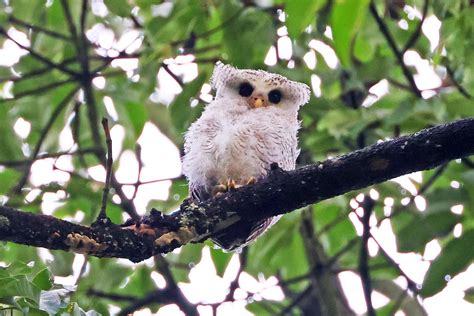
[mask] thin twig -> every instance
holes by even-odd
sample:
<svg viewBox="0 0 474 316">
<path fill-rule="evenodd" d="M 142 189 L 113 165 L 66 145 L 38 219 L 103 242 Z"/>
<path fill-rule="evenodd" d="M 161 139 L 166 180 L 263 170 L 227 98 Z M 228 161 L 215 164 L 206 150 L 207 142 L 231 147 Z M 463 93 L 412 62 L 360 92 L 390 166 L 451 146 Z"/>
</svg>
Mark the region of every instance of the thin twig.
<svg viewBox="0 0 474 316">
<path fill-rule="evenodd" d="M 248 249 L 247 247 L 242 250 L 243 251 L 239 254 L 240 264 L 238 271 L 234 280 L 232 280 L 229 286 L 229 291 L 224 300 L 224 302 L 227 301 L 233 301 L 235 292 L 238 288 L 239 284 L 239 278 L 241 274 L 244 270 L 246 266 L 247 262 L 248 254 Z"/>
<path fill-rule="evenodd" d="M 156 255 L 154 258 L 157 271 L 162 274 L 166 282 L 166 286 L 165 290 L 169 291 L 169 296 L 173 303 L 179 306 L 182 311 L 187 315 L 198 316 L 197 306 L 189 302 L 181 290 L 178 286 L 176 281 L 172 273 L 168 261 L 164 257 L 160 255 Z"/>
<path fill-rule="evenodd" d="M 370 219 L 374 206 L 374 200 L 367 196 L 365 196 L 363 203 L 363 207 L 364 213 L 361 219 L 363 227 L 362 241 L 360 250 L 359 263 L 359 273 L 361 278 L 363 289 L 367 310 L 367 314 L 370 316 L 376 316 L 375 311 L 373 306 L 371 297 L 372 291 L 372 284 L 370 276 L 370 271 L 368 265 L 369 256 L 368 251 L 368 241 L 370 237 Z"/>
<path fill-rule="evenodd" d="M 177 83 L 182 87 L 184 84 L 181 78 L 178 77 L 175 73 L 170 70 L 168 65 L 164 63 L 162 63 L 162 67 Z"/>
<path fill-rule="evenodd" d="M 20 92 L 14 95 L 12 98 L 0 99 L 0 104 L 8 102 L 15 101 L 24 97 L 30 96 L 33 95 L 40 95 L 49 91 L 50 90 L 60 87 L 66 84 L 74 82 L 76 80 L 73 78 L 69 78 L 60 81 L 54 82 L 28 90 Z"/>
<path fill-rule="evenodd" d="M 40 135 L 32 154 L 30 161 L 27 165 L 24 173 L 16 187 L 13 188 L 12 192 L 15 194 L 19 194 L 26 183 L 27 182 L 32 164 L 35 160 L 40 150 L 45 139 L 54 123 L 59 116 L 62 111 L 64 110 L 76 93 L 79 87 L 76 87 L 68 93 L 58 105 L 51 115 L 47 123 L 41 131 Z"/>
<path fill-rule="evenodd" d="M 434 173 L 420 188 L 417 195 L 411 196 L 408 202 L 404 207 L 395 209 L 391 214 L 383 217 L 379 220 L 379 223 L 382 223 L 385 219 L 392 218 L 393 218 L 399 214 L 404 210 L 406 209 L 406 207 L 414 202 L 416 196 L 419 196 L 426 192 L 444 172 L 448 164 L 449 163 L 445 163 L 437 168 Z"/>
<path fill-rule="evenodd" d="M 30 24 L 24 21 L 20 20 L 13 16 L 9 16 L 8 21 L 13 24 L 27 28 L 37 32 L 46 34 L 47 35 L 58 39 L 67 41 L 71 41 L 72 39 L 66 35 L 55 31 L 44 28 L 40 26 Z"/>
<path fill-rule="evenodd" d="M 194 40 L 200 38 L 206 38 L 211 35 L 225 28 L 232 23 L 236 19 L 240 16 L 245 9 L 245 7 L 242 7 L 226 20 L 219 25 L 211 29 L 200 34 L 193 34 Z M 188 42 L 190 38 L 185 38 L 187 39 L 178 40 L 171 43 L 171 45 L 177 45 Z"/>
<path fill-rule="evenodd" d="M 23 74 L 13 76 L 0 78 L 0 82 L 6 82 L 8 81 L 17 82 L 29 79 L 33 77 L 38 76 L 44 74 L 53 70 L 54 68 L 47 66 L 46 67 L 34 70 L 31 71 Z M 57 65 L 64 66 L 65 66 L 72 63 L 77 62 L 77 60 L 75 56 L 65 59 L 60 63 Z"/>
<path fill-rule="evenodd" d="M 0 161 L 0 165 L 2 166 L 9 167 L 14 167 L 23 166 L 38 160 L 50 158 L 56 158 L 67 155 L 82 155 L 86 154 L 95 153 L 96 149 L 94 148 L 88 148 L 88 149 L 73 151 L 74 152 L 66 151 L 58 152 L 54 153 L 50 153 L 38 154 L 35 158 L 31 159 L 15 160 L 10 160 Z"/>
<path fill-rule="evenodd" d="M 75 25 L 72 16 L 69 6 L 68 0 L 61 0 L 61 2 L 63 10 L 64 15 L 66 19 L 69 30 L 70 33 L 73 41 L 77 49 L 78 42 L 77 37 L 77 33 Z"/>
<path fill-rule="evenodd" d="M 214 50 L 220 49 L 221 47 L 221 45 L 219 44 L 214 44 L 216 45 L 211 45 L 204 47 L 199 48 L 195 48 L 191 51 L 195 54 L 204 53 Z"/>
<path fill-rule="evenodd" d="M 127 182 L 117 182 L 121 185 L 138 186 L 156 183 L 167 181 L 171 181 L 181 179 L 185 179 L 185 178 L 182 174 L 181 176 L 175 177 L 165 178 L 157 179 L 146 181 Z"/>
<path fill-rule="evenodd" d="M 135 154 L 137 158 L 138 162 L 138 171 L 137 180 L 134 184 L 134 189 L 133 194 L 131 198 L 132 202 L 135 199 L 138 192 L 138 189 L 140 185 L 140 180 L 143 168 L 143 160 L 141 156 L 141 148 L 140 144 L 136 144 L 135 150 Z"/>
<path fill-rule="evenodd" d="M 416 43 L 419 38 L 421 34 L 423 24 L 426 18 L 429 5 L 429 0 L 425 0 L 423 9 L 422 13 L 422 17 L 415 30 L 412 34 L 408 41 L 406 43 L 404 47 L 401 52 L 402 55 Z"/>
<path fill-rule="evenodd" d="M 411 87 L 408 85 L 398 81 L 392 78 L 388 77 L 389 78 L 386 78 L 388 82 L 396 87 L 400 88 L 401 89 L 406 90 L 411 92 Z"/>
<path fill-rule="evenodd" d="M 395 267 L 400 275 L 401 275 L 405 278 L 407 282 L 407 286 L 413 293 L 418 294 L 419 290 L 417 284 L 410 278 L 408 276 L 401 268 L 399 264 L 390 256 L 378 241 L 372 233 L 370 237 L 375 241 L 375 242 L 378 246 L 382 254 L 391 266 Z"/>
<path fill-rule="evenodd" d="M 81 106 L 83 103 L 79 101 L 76 101 L 74 108 L 74 116 L 71 125 L 72 137 L 79 150 L 81 150 L 82 149 L 82 145 L 80 135 L 81 119 L 80 110 Z M 79 164 L 83 167 L 81 168 L 87 169 L 88 167 L 83 155 L 79 154 L 78 156 Z M 95 153 L 99 153 L 103 149 L 99 148 Z"/>
<path fill-rule="evenodd" d="M 448 166 L 448 163 L 445 163 L 436 169 L 432 176 L 422 185 L 418 191 L 418 195 L 424 194 L 445 171 L 447 166 Z"/>
<path fill-rule="evenodd" d="M 323 234 L 330 230 L 334 227 L 336 226 L 343 221 L 348 219 L 349 214 L 354 211 L 350 210 L 349 212 L 345 212 L 338 214 L 338 216 L 321 228 L 318 232 L 319 235 Z"/>
<path fill-rule="evenodd" d="M 405 77 L 411 86 L 411 90 L 417 97 L 422 98 L 422 95 L 415 82 L 413 76 L 407 67 L 403 60 L 403 54 L 399 50 L 395 41 L 390 32 L 388 28 L 385 24 L 382 18 L 378 15 L 376 7 L 372 0 L 369 7 L 370 11 L 376 22 L 380 30 L 386 39 L 396 58 L 400 66 Z"/>
<path fill-rule="evenodd" d="M 96 222 L 101 221 L 107 219 L 106 209 L 107 205 L 108 196 L 110 189 L 112 170 L 113 159 L 112 154 L 112 142 L 110 134 L 110 130 L 108 125 L 108 121 L 105 117 L 102 120 L 102 125 L 104 130 L 107 148 L 106 172 L 106 176 L 105 183 L 102 196 L 101 207 L 99 214 L 97 218 Z"/>
<path fill-rule="evenodd" d="M 340 257 L 350 250 L 358 243 L 359 239 L 358 237 L 355 237 L 350 240 L 340 249 L 333 255 L 327 263 L 326 266 L 330 268 L 338 261 Z"/>
<path fill-rule="evenodd" d="M 312 289 L 312 285 L 309 285 L 305 290 L 298 294 L 290 304 L 281 311 L 279 315 L 284 316 L 284 315 L 288 315 L 291 311 L 294 308 L 308 295 L 310 294 Z"/>
<path fill-rule="evenodd" d="M 80 20 L 80 30 L 81 34 L 85 34 L 86 30 L 85 28 L 86 28 L 87 15 L 88 9 L 87 11 L 88 0 L 82 0 L 82 4 Z"/>
<path fill-rule="evenodd" d="M 169 291 L 165 289 L 164 290 L 158 289 L 148 294 L 148 295 L 143 298 L 133 301 L 131 305 L 121 310 L 118 314 L 118 316 L 124 316 L 133 314 L 136 311 L 142 308 L 152 304 L 163 304 L 172 303 L 173 301 Z M 197 315 L 199 314 L 194 314 Z"/>
<path fill-rule="evenodd" d="M 0 34 L 4 36 L 13 42 L 22 49 L 23 49 L 29 52 L 31 56 L 48 66 L 59 70 L 75 78 L 79 75 L 75 72 L 60 64 L 55 63 L 38 53 L 32 49 L 23 45 L 10 36 L 1 26 L 0 28 Z"/>
<path fill-rule="evenodd" d="M 388 314 L 389 315 L 391 316 L 396 314 L 397 310 L 398 311 L 406 297 L 408 295 L 408 291 L 406 290 L 401 293 L 400 294 L 397 298 L 394 304 L 390 310 Z"/>
<path fill-rule="evenodd" d="M 92 85 L 92 79 L 95 74 L 91 74 L 87 50 L 88 44 L 87 39 L 84 33 L 78 35 L 69 7 L 68 0 L 61 0 L 63 8 L 64 14 L 66 18 L 71 35 L 74 41 L 81 67 L 81 72 L 79 76 L 84 94 L 85 102 L 87 106 L 87 114 L 92 134 L 92 138 L 96 144 L 102 144 L 102 138 L 99 132 L 99 127 L 98 125 L 99 119 L 97 111 L 97 106 Z M 129 214 L 132 219 L 138 220 L 139 216 L 132 201 L 126 196 L 113 173 L 111 175 L 111 185 L 115 190 L 121 201 L 121 206 L 125 212 Z M 104 150 L 101 150 L 96 153 L 96 157 L 104 167 L 106 166 Z M 85 22 L 85 12 L 81 13 Z M 83 3 L 82 10 L 87 9 Z"/>
<path fill-rule="evenodd" d="M 448 64 L 446 67 L 447 73 L 449 77 L 450 80 L 458 90 L 465 98 L 470 99 L 472 98 L 472 95 L 455 79 L 455 75 L 453 70 Z"/>
<path fill-rule="evenodd" d="M 139 298 L 134 296 L 116 294 L 108 293 L 92 289 L 89 289 L 87 292 L 88 295 L 93 296 L 99 298 L 108 299 L 114 301 L 121 301 L 134 302 L 140 299 Z"/>
</svg>

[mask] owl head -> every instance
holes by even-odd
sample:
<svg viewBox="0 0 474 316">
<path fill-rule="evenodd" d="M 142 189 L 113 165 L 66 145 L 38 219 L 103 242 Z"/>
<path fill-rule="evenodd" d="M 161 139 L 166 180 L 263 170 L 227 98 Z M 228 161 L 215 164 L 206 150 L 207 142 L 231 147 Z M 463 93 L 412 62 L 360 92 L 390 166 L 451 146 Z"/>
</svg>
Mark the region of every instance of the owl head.
<svg viewBox="0 0 474 316">
<path fill-rule="evenodd" d="M 280 75 L 271 73 L 261 70 L 238 69 L 217 61 L 211 80 L 211 85 L 216 91 L 216 99 L 223 98 L 243 98 L 250 109 L 275 106 L 285 109 L 297 109 L 309 101 L 310 93 L 309 87 L 305 84 L 290 80 Z"/>
</svg>

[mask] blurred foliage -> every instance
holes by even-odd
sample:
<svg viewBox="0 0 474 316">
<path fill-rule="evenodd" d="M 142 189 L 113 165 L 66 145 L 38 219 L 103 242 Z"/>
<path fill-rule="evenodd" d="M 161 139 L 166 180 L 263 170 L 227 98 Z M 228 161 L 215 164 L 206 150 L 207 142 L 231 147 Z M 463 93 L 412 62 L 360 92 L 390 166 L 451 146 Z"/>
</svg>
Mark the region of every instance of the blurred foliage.
<svg viewBox="0 0 474 316">
<path fill-rule="evenodd" d="M 0 2 L 0 54 L 15 46 L 9 36 L 28 48 L 17 62 L 0 61 L 0 202 L 36 213 L 45 212 L 47 201 L 55 203 L 53 215 L 89 225 L 94 219 L 99 209 L 102 183 L 91 179 L 89 168 L 100 164 L 96 152 L 105 146 L 96 139 L 101 117 L 108 117 L 112 126 L 122 126 L 125 133 L 117 160 L 127 151 L 141 160 L 137 142 L 146 124 L 153 124 L 178 147 L 182 147 L 182 134 L 199 115 L 208 100 L 203 85 L 209 80 L 215 61 L 220 60 L 242 68 L 262 68 L 308 84 L 313 87 L 313 98 L 301 109 L 300 165 L 312 163 L 383 140 L 474 114 L 474 103 L 470 94 L 474 89 L 474 5 L 470 0 L 428 1 L 426 22 L 436 16 L 441 22 L 437 47 L 432 45 L 425 31 L 436 37 L 438 31 L 435 24 L 421 32 L 420 21 L 426 0 L 328 1 L 323 0 L 225 1 L 186 0 L 172 1 L 131 0 L 89 1 L 84 16 L 82 1 L 38 1 L 16 0 Z M 335 271 L 358 271 L 360 244 L 355 224 L 361 199 L 355 199 L 359 193 L 378 192 L 371 224 L 374 230 L 385 222 L 394 230 L 398 252 L 424 254 L 428 243 L 436 240 L 440 247 L 439 254 L 433 259 L 422 284 L 404 290 L 393 282 L 403 271 L 380 246 L 369 262 L 374 289 L 390 298 L 390 304 L 378 310 L 380 315 L 391 315 L 400 309 L 411 315 L 423 315 L 424 311 L 416 297 L 426 298 L 442 291 L 449 280 L 468 268 L 474 260 L 474 162 L 467 159 L 448 163 L 442 170 L 422 172 L 423 182 L 406 179 L 418 192 L 416 199 L 426 201 L 426 210 L 420 211 L 411 192 L 397 183 L 389 182 L 319 203 L 312 208 L 316 238 Z M 129 301 L 113 301 L 90 296 L 90 290 L 141 298 L 158 287 L 150 276 L 156 269 L 149 262 L 135 265 L 125 264 L 119 260 L 87 258 L 82 272 L 72 265 L 83 256 L 7 243 L 0 246 L 0 310 L 33 315 L 110 313 L 109 304 L 123 308 Z M 243 270 L 256 278 L 276 276 L 283 285 L 289 279 L 283 302 L 265 301 L 256 293 L 247 293 L 248 309 L 259 315 L 278 313 L 308 287 L 309 277 L 298 279 L 312 271 L 304 236 L 300 232 L 302 219 L 299 211 L 284 216 L 278 224 L 248 249 Z M 175 282 L 189 282 L 189 270 L 201 260 L 203 248 L 209 248 L 218 276 L 224 275 L 232 257 L 207 243 L 189 245 L 165 257 Z M 172 212 L 187 195 L 186 182 L 181 178 L 172 181 L 168 200 L 151 199 L 147 207 Z M 36 186 L 28 180 L 19 190 L 15 190 L 22 178 L 29 175 L 32 160 L 39 160 L 33 165 L 63 175 L 62 179 Z M 108 212 L 114 222 L 121 223 L 125 216 L 125 203 L 130 197 L 117 182 L 114 187 L 117 197 L 109 201 Z M 182 91 L 175 95 L 158 81 L 158 72 Z M 58 285 L 54 276 L 74 278 L 77 288 Z M 197 76 L 191 79 L 183 73 L 188 65 L 197 66 Z M 287 58 L 281 42 L 291 42 L 291 58 Z M 264 62 L 272 45 L 275 63 L 269 65 Z M 66 2 L 77 34 L 71 35 L 71 21 L 64 12 Z M 424 98 L 420 98 L 410 81 L 410 76 L 416 80 Z M 473 289 L 466 289 L 465 301 L 473 302 Z M 87 84 L 94 78 L 91 97 L 85 93 Z M 20 137 L 27 129 L 22 121 L 28 122 L 31 129 L 25 138 Z M 73 152 L 68 159 L 55 154 L 63 151 Z M 383 26 L 374 19 L 373 8 L 382 19 Z M 77 46 L 85 34 L 87 49 Z M 56 163 L 69 166 L 66 172 L 60 172 Z M 426 76 L 436 83 L 426 88 Z M 84 77 L 84 64 L 92 77 Z M 404 65 L 396 56 L 405 54 Z M 69 97 L 78 88 L 82 92 Z M 304 311 L 304 301 L 298 307 Z M 138 182 L 135 187 L 147 186 Z"/>
</svg>

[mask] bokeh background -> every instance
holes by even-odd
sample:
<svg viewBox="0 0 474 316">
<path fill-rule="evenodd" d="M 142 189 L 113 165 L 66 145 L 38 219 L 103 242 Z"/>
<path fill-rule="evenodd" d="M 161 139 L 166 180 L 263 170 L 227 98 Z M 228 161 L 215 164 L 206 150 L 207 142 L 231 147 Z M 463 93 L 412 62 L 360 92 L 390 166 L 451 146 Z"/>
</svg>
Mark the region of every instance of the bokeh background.
<svg viewBox="0 0 474 316">
<path fill-rule="evenodd" d="M 300 0 L 223 1 L 203 0 L 156 1 L 146 0 L 37 0 L 1 0 L 0 5 L 0 203 L 34 213 L 46 214 L 86 225 L 92 223 L 98 214 L 105 175 L 105 140 L 99 120 L 108 117 L 112 135 L 114 165 L 108 214 L 116 224 L 155 208 L 168 213 L 176 209 L 189 192 L 180 167 L 184 132 L 213 98 L 209 80 L 216 60 L 241 68 L 264 69 L 310 85 L 313 97 L 300 111 L 301 124 L 299 165 L 309 164 L 431 126 L 474 115 L 474 104 L 471 95 L 474 90 L 474 2 L 469 0 Z M 287 214 L 266 234 L 241 253 L 225 253 L 208 242 L 187 245 L 165 256 L 156 256 L 136 265 L 124 260 L 98 258 L 7 243 L 0 244 L 0 314 L 114 314 L 134 311 L 136 315 L 182 315 L 187 306 L 203 315 L 349 315 L 353 314 L 402 315 L 474 315 L 474 160 L 467 158 L 450 162 L 434 170 L 411 174 Z M 364 296 L 362 282 L 369 282 L 373 289 L 371 302 Z M 172 288 L 164 298 L 158 295 Z"/>
</svg>

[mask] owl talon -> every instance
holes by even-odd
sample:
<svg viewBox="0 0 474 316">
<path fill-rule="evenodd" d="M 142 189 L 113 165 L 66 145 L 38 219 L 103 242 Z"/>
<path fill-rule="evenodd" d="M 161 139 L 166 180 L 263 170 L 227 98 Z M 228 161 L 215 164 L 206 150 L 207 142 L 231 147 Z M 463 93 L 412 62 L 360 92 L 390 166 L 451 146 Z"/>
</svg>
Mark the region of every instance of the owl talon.
<svg viewBox="0 0 474 316">
<path fill-rule="evenodd" d="M 246 183 L 248 185 L 255 184 L 257 182 L 256 178 L 252 176 L 252 177 L 249 178 Z"/>
<path fill-rule="evenodd" d="M 215 185 L 212 190 L 212 196 L 215 197 L 219 196 L 228 191 L 228 187 L 225 185 L 220 183 L 220 184 Z"/>
<path fill-rule="evenodd" d="M 234 189 L 238 188 L 238 186 L 235 181 L 236 180 L 230 179 L 227 181 L 227 188 L 230 192 L 230 190 L 236 190 Z"/>
</svg>

